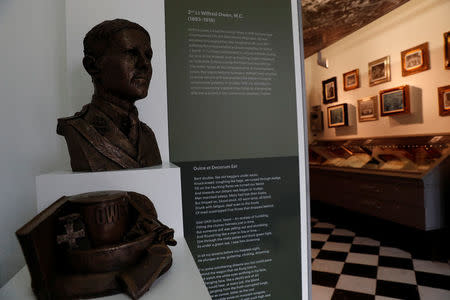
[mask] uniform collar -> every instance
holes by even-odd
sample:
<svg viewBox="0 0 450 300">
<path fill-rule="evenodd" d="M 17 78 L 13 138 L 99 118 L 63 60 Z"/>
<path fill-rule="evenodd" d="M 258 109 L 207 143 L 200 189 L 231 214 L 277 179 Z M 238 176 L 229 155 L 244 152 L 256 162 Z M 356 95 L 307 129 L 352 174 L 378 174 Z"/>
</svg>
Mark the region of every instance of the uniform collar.
<svg viewBox="0 0 450 300">
<path fill-rule="evenodd" d="M 138 131 L 139 121 L 137 108 L 135 107 L 134 103 L 126 102 L 116 97 L 108 96 L 110 97 L 101 97 L 97 95 L 93 95 L 92 101 L 92 105 L 93 105 L 107 116 L 119 129 L 129 139 L 130 143 L 136 146 L 138 139 Z"/>
<path fill-rule="evenodd" d="M 128 102 L 113 96 L 99 96 L 94 94 L 92 97 L 92 104 L 93 104 L 109 117 L 116 123 L 121 122 L 125 118 L 129 118 L 133 120 L 138 120 L 138 112 L 136 106 L 132 103 Z"/>
</svg>

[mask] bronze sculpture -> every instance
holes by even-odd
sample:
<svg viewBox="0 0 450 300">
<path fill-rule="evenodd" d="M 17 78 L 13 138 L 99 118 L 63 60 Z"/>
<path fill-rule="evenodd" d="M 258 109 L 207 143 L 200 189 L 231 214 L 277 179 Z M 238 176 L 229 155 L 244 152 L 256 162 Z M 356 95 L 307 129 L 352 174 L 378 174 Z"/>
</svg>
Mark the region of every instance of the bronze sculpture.
<svg viewBox="0 0 450 300">
<path fill-rule="evenodd" d="M 152 68 L 151 64 L 152 52 L 150 37 L 148 32 L 138 24 L 121 19 L 103 21 L 91 29 L 86 35 L 83 42 L 84 48 L 83 66 L 90 75 L 94 86 L 94 92 L 91 103 L 84 106 L 82 110 L 71 117 L 58 119 L 57 133 L 65 137 L 71 160 L 72 171 L 102 171 L 146 167 L 161 164 L 161 158 L 154 132 L 144 123 L 139 121 L 135 101 L 146 97 L 152 75 Z"/>
<path fill-rule="evenodd" d="M 38 299 L 71 299 L 97 297 L 124 292 L 136 300 L 147 291 L 156 279 L 167 271 L 172 266 L 172 254 L 167 245 L 177 245 L 173 237 L 174 231 L 158 221 L 157 214 L 152 202 L 145 196 L 134 192 L 114 191 L 105 191 L 77 195 L 68 197 L 62 197 L 21 228 L 16 233 L 20 243 L 31 275 L 33 292 Z"/>
</svg>

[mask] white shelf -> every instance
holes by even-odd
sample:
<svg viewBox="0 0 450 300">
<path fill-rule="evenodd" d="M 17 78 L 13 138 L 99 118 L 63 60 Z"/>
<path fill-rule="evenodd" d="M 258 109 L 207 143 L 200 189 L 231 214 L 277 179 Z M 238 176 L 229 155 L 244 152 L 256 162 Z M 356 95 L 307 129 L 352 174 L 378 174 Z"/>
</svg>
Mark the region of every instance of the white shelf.
<svg viewBox="0 0 450 300">
<path fill-rule="evenodd" d="M 159 278 L 155 282 L 148 292 L 139 299 L 143 300 L 172 300 L 176 299 L 195 300 L 207 300 L 211 299 L 204 283 L 194 261 L 185 239 L 180 236 L 175 237 L 179 245 L 171 248 L 173 255 L 173 264 L 169 271 Z M 27 267 L 25 266 L 3 287 L 0 290 L 0 299 L 11 300 L 19 299 L 21 300 L 36 299 L 32 291 L 30 277 Z M 130 299 L 126 294 L 118 294 L 113 296 L 98 298 L 96 299 L 121 300 Z"/>
<path fill-rule="evenodd" d="M 183 229 L 182 208 L 181 191 L 180 168 L 170 163 L 164 163 L 163 165 L 147 168 L 100 172 L 83 172 L 61 171 L 36 176 L 37 204 L 38 213 L 40 212 L 61 197 L 66 196 L 89 192 L 107 190 L 119 190 L 136 192 L 147 196 L 154 204 L 158 214 L 158 219 L 169 227 L 174 229 L 176 235 L 184 236 Z"/>
<path fill-rule="evenodd" d="M 154 283 L 149 292 L 139 299 L 144 299 L 172 300 L 176 299 L 197 300 L 207 300 L 211 299 L 183 235 L 180 169 L 174 165 L 166 162 L 162 165 L 148 168 L 102 172 L 82 172 L 60 171 L 41 175 L 36 178 L 37 201 L 38 213 L 61 197 L 88 192 L 107 190 L 117 190 L 132 191 L 145 195 L 151 199 L 157 211 L 159 220 L 175 230 L 175 235 L 178 245 L 171 248 L 173 255 L 173 264 L 169 271 L 162 276 Z M 30 275 L 26 265 L 0 290 L 0 299 L 35 299 L 31 288 Z M 119 294 L 114 296 L 104 297 L 98 299 L 130 299 L 126 294 Z"/>
</svg>

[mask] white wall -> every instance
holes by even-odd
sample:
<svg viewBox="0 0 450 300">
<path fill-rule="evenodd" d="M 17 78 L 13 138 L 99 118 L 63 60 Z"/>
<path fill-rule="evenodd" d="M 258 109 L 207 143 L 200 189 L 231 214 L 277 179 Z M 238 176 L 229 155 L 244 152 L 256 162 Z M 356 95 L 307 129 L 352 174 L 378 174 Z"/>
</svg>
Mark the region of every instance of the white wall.
<svg viewBox="0 0 450 300">
<path fill-rule="evenodd" d="M 37 1 L 21 0 L 0 0 L 0 168 L 0 287 L 24 265 L 23 256 L 15 236 L 15 231 L 36 214 L 35 176 L 41 173 L 60 168 L 67 163 L 63 159 L 64 141 L 56 135 L 56 117 L 69 112 L 65 99 L 65 15 L 64 0 L 41 0 Z"/>
<path fill-rule="evenodd" d="M 329 70 L 316 65 L 317 53 L 305 60 L 306 81 L 308 109 L 313 105 L 321 104 L 324 115 L 324 132 L 316 137 L 332 139 L 336 138 L 365 137 L 412 134 L 421 134 L 450 132 L 450 117 L 439 117 L 437 87 L 450 84 L 450 71 L 444 69 L 443 43 L 443 33 L 450 30 L 450 0 L 412 0 L 406 4 L 323 50 L 322 55 L 329 60 Z M 350 103 L 357 107 L 357 99 L 376 95 L 381 90 L 406 84 L 414 87 L 415 92 L 412 96 L 413 114 L 393 117 L 382 117 L 377 121 L 357 123 L 357 127 L 349 128 L 328 129 L 327 124 L 327 106 L 343 103 Z M 431 69 L 414 75 L 402 77 L 400 52 L 425 42 L 429 42 Z M 390 55 L 391 61 L 391 81 L 371 87 L 368 83 L 368 62 Z M 338 94 L 338 102 L 327 105 L 322 105 L 322 81 L 337 76 Z M 360 88 L 349 91 L 344 91 L 342 74 L 357 68 L 360 72 Z"/>
</svg>

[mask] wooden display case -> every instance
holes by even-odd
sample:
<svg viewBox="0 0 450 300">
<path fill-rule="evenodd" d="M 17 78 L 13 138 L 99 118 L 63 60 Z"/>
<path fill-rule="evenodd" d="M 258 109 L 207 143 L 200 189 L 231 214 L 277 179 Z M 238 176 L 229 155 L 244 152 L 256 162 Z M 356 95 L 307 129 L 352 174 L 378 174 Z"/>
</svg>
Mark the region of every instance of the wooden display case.
<svg viewBox="0 0 450 300">
<path fill-rule="evenodd" d="M 322 140 L 313 142 L 310 146 L 310 153 L 311 199 L 320 201 L 408 226 L 427 231 L 444 228 L 448 219 L 448 208 L 450 201 L 450 134 L 443 135 L 408 136 L 342 140 Z"/>
</svg>

